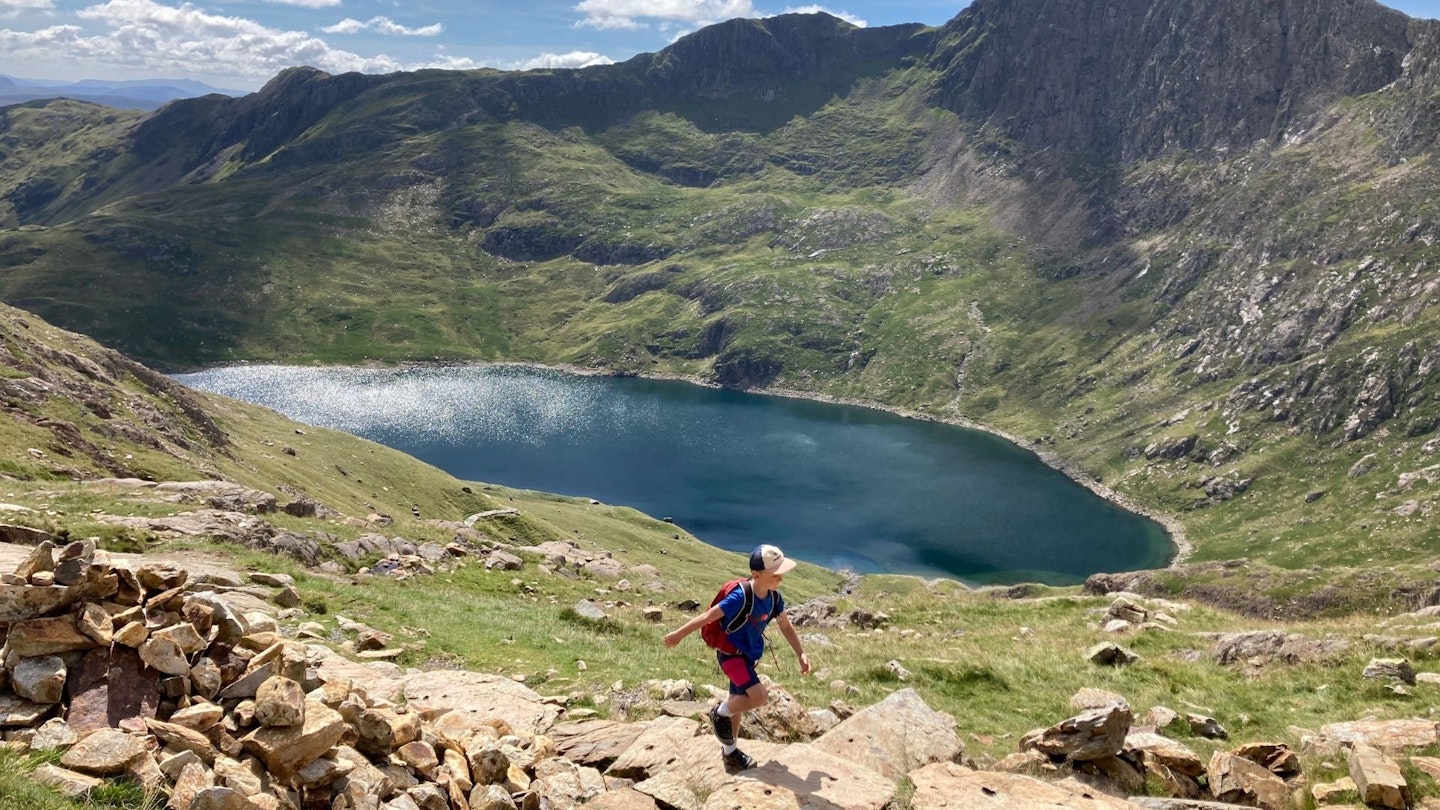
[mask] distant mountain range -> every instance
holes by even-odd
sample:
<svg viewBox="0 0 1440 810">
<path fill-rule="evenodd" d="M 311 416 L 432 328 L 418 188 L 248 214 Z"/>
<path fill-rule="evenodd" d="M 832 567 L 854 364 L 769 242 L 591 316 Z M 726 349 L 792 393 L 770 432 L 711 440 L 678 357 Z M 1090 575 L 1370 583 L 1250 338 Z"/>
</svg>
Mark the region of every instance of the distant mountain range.
<svg viewBox="0 0 1440 810">
<path fill-rule="evenodd" d="M 34 100 L 62 97 L 123 109 L 153 110 L 170 101 L 213 94 L 244 96 L 247 91 L 216 88 L 197 81 L 182 79 L 155 79 L 120 81 L 89 79 L 70 81 L 31 79 L 0 75 L 0 107 Z"/>
</svg>

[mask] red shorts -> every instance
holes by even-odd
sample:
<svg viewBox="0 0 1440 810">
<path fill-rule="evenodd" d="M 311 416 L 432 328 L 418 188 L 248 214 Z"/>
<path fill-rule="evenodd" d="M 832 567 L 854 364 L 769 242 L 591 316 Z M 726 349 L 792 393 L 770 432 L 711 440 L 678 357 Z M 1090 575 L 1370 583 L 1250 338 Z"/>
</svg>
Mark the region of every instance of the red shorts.
<svg viewBox="0 0 1440 810">
<path fill-rule="evenodd" d="M 729 693 L 733 695 L 745 695 L 750 688 L 760 684 L 760 680 L 756 670 L 754 661 L 743 655 L 729 655 L 720 651 L 717 655 L 719 666 L 728 678 L 730 682 Z"/>
</svg>

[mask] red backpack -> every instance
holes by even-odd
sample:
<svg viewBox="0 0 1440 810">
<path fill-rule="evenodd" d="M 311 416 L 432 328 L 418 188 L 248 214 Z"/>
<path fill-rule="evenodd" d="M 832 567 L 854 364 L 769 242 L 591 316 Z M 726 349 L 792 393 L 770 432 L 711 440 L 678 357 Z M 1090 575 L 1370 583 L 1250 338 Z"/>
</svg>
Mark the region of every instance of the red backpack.
<svg viewBox="0 0 1440 810">
<path fill-rule="evenodd" d="M 727 634 L 740 630 L 752 613 L 755 599 L 751 580 L 747 578 L 733 580 L 725 583 L 711 602 L 711 607 L 717 605 L 737 588 L 742 588 L 744 595 L 744 600 L 740 611 L 727 623 L 723 616 L 702 626 L 700 631 L 701 637 L 707 645 L 720 652 L 731 655 L 738 654 L 738 649 L 728 640 Z"/>
</svg>

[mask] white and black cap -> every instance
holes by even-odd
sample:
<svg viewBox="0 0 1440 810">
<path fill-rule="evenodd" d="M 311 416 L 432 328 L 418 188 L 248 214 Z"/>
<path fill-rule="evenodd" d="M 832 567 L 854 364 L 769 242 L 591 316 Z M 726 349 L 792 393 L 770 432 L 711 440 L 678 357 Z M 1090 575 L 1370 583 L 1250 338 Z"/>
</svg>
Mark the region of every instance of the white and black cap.
<svg viewBox="0 0 1440 810">
<path fill-rule="evenodd" d="M 773 574 L 784 574 L 796 566 L 795 560 L 788 559 L 778 547 L 768 544 L 763 544 L 754 549 L 750 557 L 750 567 L 752 571 L 757 572 L 763 571 Z"/>
</svg>

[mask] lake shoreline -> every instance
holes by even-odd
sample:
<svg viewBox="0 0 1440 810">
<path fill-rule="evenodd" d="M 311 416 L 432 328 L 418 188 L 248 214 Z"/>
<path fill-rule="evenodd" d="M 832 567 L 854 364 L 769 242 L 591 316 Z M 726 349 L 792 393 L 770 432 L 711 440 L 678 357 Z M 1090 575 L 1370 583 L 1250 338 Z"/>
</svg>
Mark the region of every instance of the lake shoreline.
<svg viewBox="0 0 1440 810">
<path fill-rule="evenodd" d="M 1052 452 L 1037 449 L 1028 441 L 1005 431 L 979 423 L 962 416 L 938 416 L 931 413 L 854 398 L 783 388 L 743 389 L 743 393 L 765 395 L 871 409 L 911 419 L 940 423 L 982 432 L 1002 439 L 1036 456 L 1040 461 L 1104 500 L 1132 513 L 1154 521 L 1165 530 L 1173 548 L 1173 553 L 1165 568 L 1177 568 L 1184 565 L 1193 553 L 1193 547 L 1188 540 L 1184 527 L 1174 516 L 1156 511 L 1142 505 L 1086 475 Z M 683 382 L 721 391 L 721 386 L 696 375 L 628 372 L 563 364 L 550 364 L 514 361 L 496 361 L 471 363 L 411 362 L 397 364 L 404 367 L 427 368 L 451 366 L 480 367 L 524 367 L 553 370 L 580 376 L 603 377 L 626 377 Z"/>
<path fill-rule="evenodd" d="M 1164 568 L 1175 568 L 1185 564 L 1193 552 L 1182 525 L 1175 517 L 1152 510 L 1082 473 L 1051 452 L 1038 449 L 1022 438 L 958 415 L 941 415 L 849 397 L 840 397 L 823 393 L 780 388 L 744 389 L 743 393 L 849 406 L 883 412 L 909 419 L 951 425 L 995 436 L 1033 455 L 1043 463 L 1102 499 L 1126 511 L 1153 521 L 1161 526 L 1167 534 L 1173 553 Z M 521 361 L 404 361 L 391 364 L 354 364 L 351 368 L 395 368 L 410 369 L 514 367 L 547 370 L 585 377 L 636 378 L 682 382 L 714 390 L 728 390 L 697 375 L 681 374 L 624 372 L 603 368 Z M 209 368 L 255 365 L 285 365 L 269 361 L 262 363 L 232 363 L 218 364 Z"/>
</svg>

